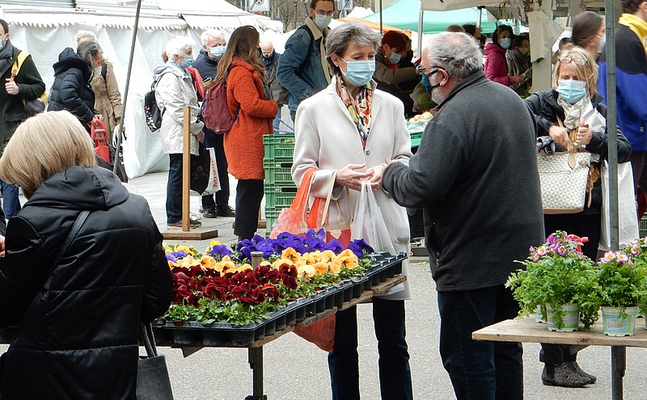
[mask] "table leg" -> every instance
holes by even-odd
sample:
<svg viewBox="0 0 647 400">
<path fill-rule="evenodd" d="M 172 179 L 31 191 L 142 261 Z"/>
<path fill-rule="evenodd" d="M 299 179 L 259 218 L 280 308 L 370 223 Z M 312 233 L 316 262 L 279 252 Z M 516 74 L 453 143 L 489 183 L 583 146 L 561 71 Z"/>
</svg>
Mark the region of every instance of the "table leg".
<svg viewBox="0 0 647 400">
<path fill-rule="evenodd" d="M 248 348 L 248 361 L 253 372 L 253 395 L 247 396 L 245 400 L 267 400 L 267 396 L 263 395 L 263 347 L 261 346 L 256 348 Z"/>
<path fill-rule="evenodd" d="M 611 346 L 612 366 L 612 400 L 623 400 L 623 378 L 625 374 L 626 368 L 626 346 Z"/>
</svg>

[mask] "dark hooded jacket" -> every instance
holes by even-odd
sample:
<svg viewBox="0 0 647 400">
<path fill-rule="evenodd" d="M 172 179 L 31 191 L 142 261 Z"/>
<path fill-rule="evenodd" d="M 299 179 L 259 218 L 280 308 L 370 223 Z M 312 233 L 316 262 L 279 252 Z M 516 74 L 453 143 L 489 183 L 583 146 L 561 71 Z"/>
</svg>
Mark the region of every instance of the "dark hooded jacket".
<svg viewBox="0 0 647 400">
<path fill-rule="evenodd" d="M 60 53 L 58 62 L 53 65 L 55 75 L 55 79 L 51 89 L 48 108 L 49 111 L 67 110 L 78 118 L 85 128 L 95 115 L 99 113 L 94 107 L 95 97 L 90 81 L 92 76 L 92 70 L 86 62 L 82 60 L 72 48 L 66 48 Z"/>
<path fill-rule="evenodd" d="M 0 327 L 17 325 L 16 336 L 4 357 L 5 361 L 0 397 L 4 400 L 24 399 L 134 399 L 137 373 L 139 321 L 149 322 L 164 313 L 170 304 L 172 279 L 161 243 L 162 238 L 152 217 L 146 200 L 127 191 L 113 173 L 98 167 L 88 168 L 72 167 L 53 176 L 41 185 L 19 213 L 8 224 L 6 242 L 6 256 L 0 259 Z M 67 251 L 56 266 L 51 265 L 81 210 L 89 210 L 90 214 Z"/>
</svg>

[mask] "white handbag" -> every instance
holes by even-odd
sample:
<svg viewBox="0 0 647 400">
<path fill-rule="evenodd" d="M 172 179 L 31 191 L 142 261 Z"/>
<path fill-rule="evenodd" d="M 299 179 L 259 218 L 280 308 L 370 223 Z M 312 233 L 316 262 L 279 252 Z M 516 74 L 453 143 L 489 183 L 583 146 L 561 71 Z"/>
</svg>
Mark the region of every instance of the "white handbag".
<svg viewBox="0 0 647 400">
<path fill-rule="evenodd" d="M 634 240 L 639 237 L 639 228 L 637 214 L 637 209 L 635 199 L 632 167 L 630 162 L 617 164 L 618 188 L 618 236 L 620 245 Z M 610 209 L 609 186 L 609 173 L 606 159 L 601 166 L 602 203 L 601 216 L 601 233 L 599 245 L 600 250 L 608 251 L 611 250 L 610 230 Z"/>
<path fill-rule="evenodd" d="M 566 152 L 549 155 L 538 154 L 537 159 L 541 189 L 542 203 L 545 214 L 566 214 L 583 212 L 584 207 L 587 184 L 591 159 L 591 154 L 587 152 Z"/>
</svg>

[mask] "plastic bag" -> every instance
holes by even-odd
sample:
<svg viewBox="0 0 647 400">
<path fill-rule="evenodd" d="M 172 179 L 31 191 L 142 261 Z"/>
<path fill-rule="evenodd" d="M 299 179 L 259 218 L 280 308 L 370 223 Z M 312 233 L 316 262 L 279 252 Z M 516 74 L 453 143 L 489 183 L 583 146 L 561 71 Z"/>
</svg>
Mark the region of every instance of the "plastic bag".
<svg viewBox="0 0 647 400">
<path fill-rule="evenodd" d="M 618 186 L 618 203 L 619 243 L 622 248 L 622 244 L 632 241 L 639 237 L 639 229 L 634 192 L 634 186 L 631 162 L 617 164 Z M 602 199 L 601 222 L 601 234 L 598 249 L 606 251 L 611 250 L 610 225 L 609 173 L 607 160 L 602 162 L 601 171 Z"/>
<path fill-rule="evenodd" d="M 210 155 L 210 162 L 209 179 L 204 193 L 209 194 L 213 194 L 220 190 L 221 190 L 220 178 L 218 174 L 216 156 L 214 148 L 207 148 Z"/>
<path fill-rule="evenodd" d="M 377 252 L 387 252 L 391 254 L 395 254 L 395 250 L 387 227 L 370 185 L 369 181 L 363 181 L 361 191 L 356 206 L 354 217 L 354 221 L 351 228 L 351 240 L 362 239 L 368 244 Z"/>
</svg>

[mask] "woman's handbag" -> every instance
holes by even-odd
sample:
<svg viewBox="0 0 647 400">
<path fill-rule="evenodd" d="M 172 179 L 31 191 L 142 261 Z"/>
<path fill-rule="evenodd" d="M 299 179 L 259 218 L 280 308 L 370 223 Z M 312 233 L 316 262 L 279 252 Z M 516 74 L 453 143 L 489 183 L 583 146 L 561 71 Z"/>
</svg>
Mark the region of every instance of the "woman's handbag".
<svg viewBox="0 0 647 400">
<path fill-rule="evenodd" d="M 570 152 L 548 155 L 538 154 L 537 159 L 541 190 L 542 202 L 544 214 L 564 214 L 583 212 L 591 159 L 591 154 L 587 152 Z"/>
<path fill-rule="evenodd" d="M 631 162 L 617 164 L 618 188 L 618 195 L 617 199 L 618 211 L 618 225 L 619 229 L 618 234 L 619 244 L 626 243 L 634 240 L 639 237 L 639 229 L 634 191 L 634 184 Z M 599 249 L 606 251 L 611 250 L 610 228 L 610 206 L 609 177 L 608 162 L 604 160 L 601 167 L 602 204 L 601 215 L 601 234 L 599 244 Z"/>
<path fill-rule="evenodd" d="M 146 349 L 147 356 L 139 357 L 137 372 L 136 400 L 173 400 L 172 390 L 164 355 L 158 355 L 155 344 L 152 328 L 150 324 L 140 324 L 140 337 Z"/>
</svg>

